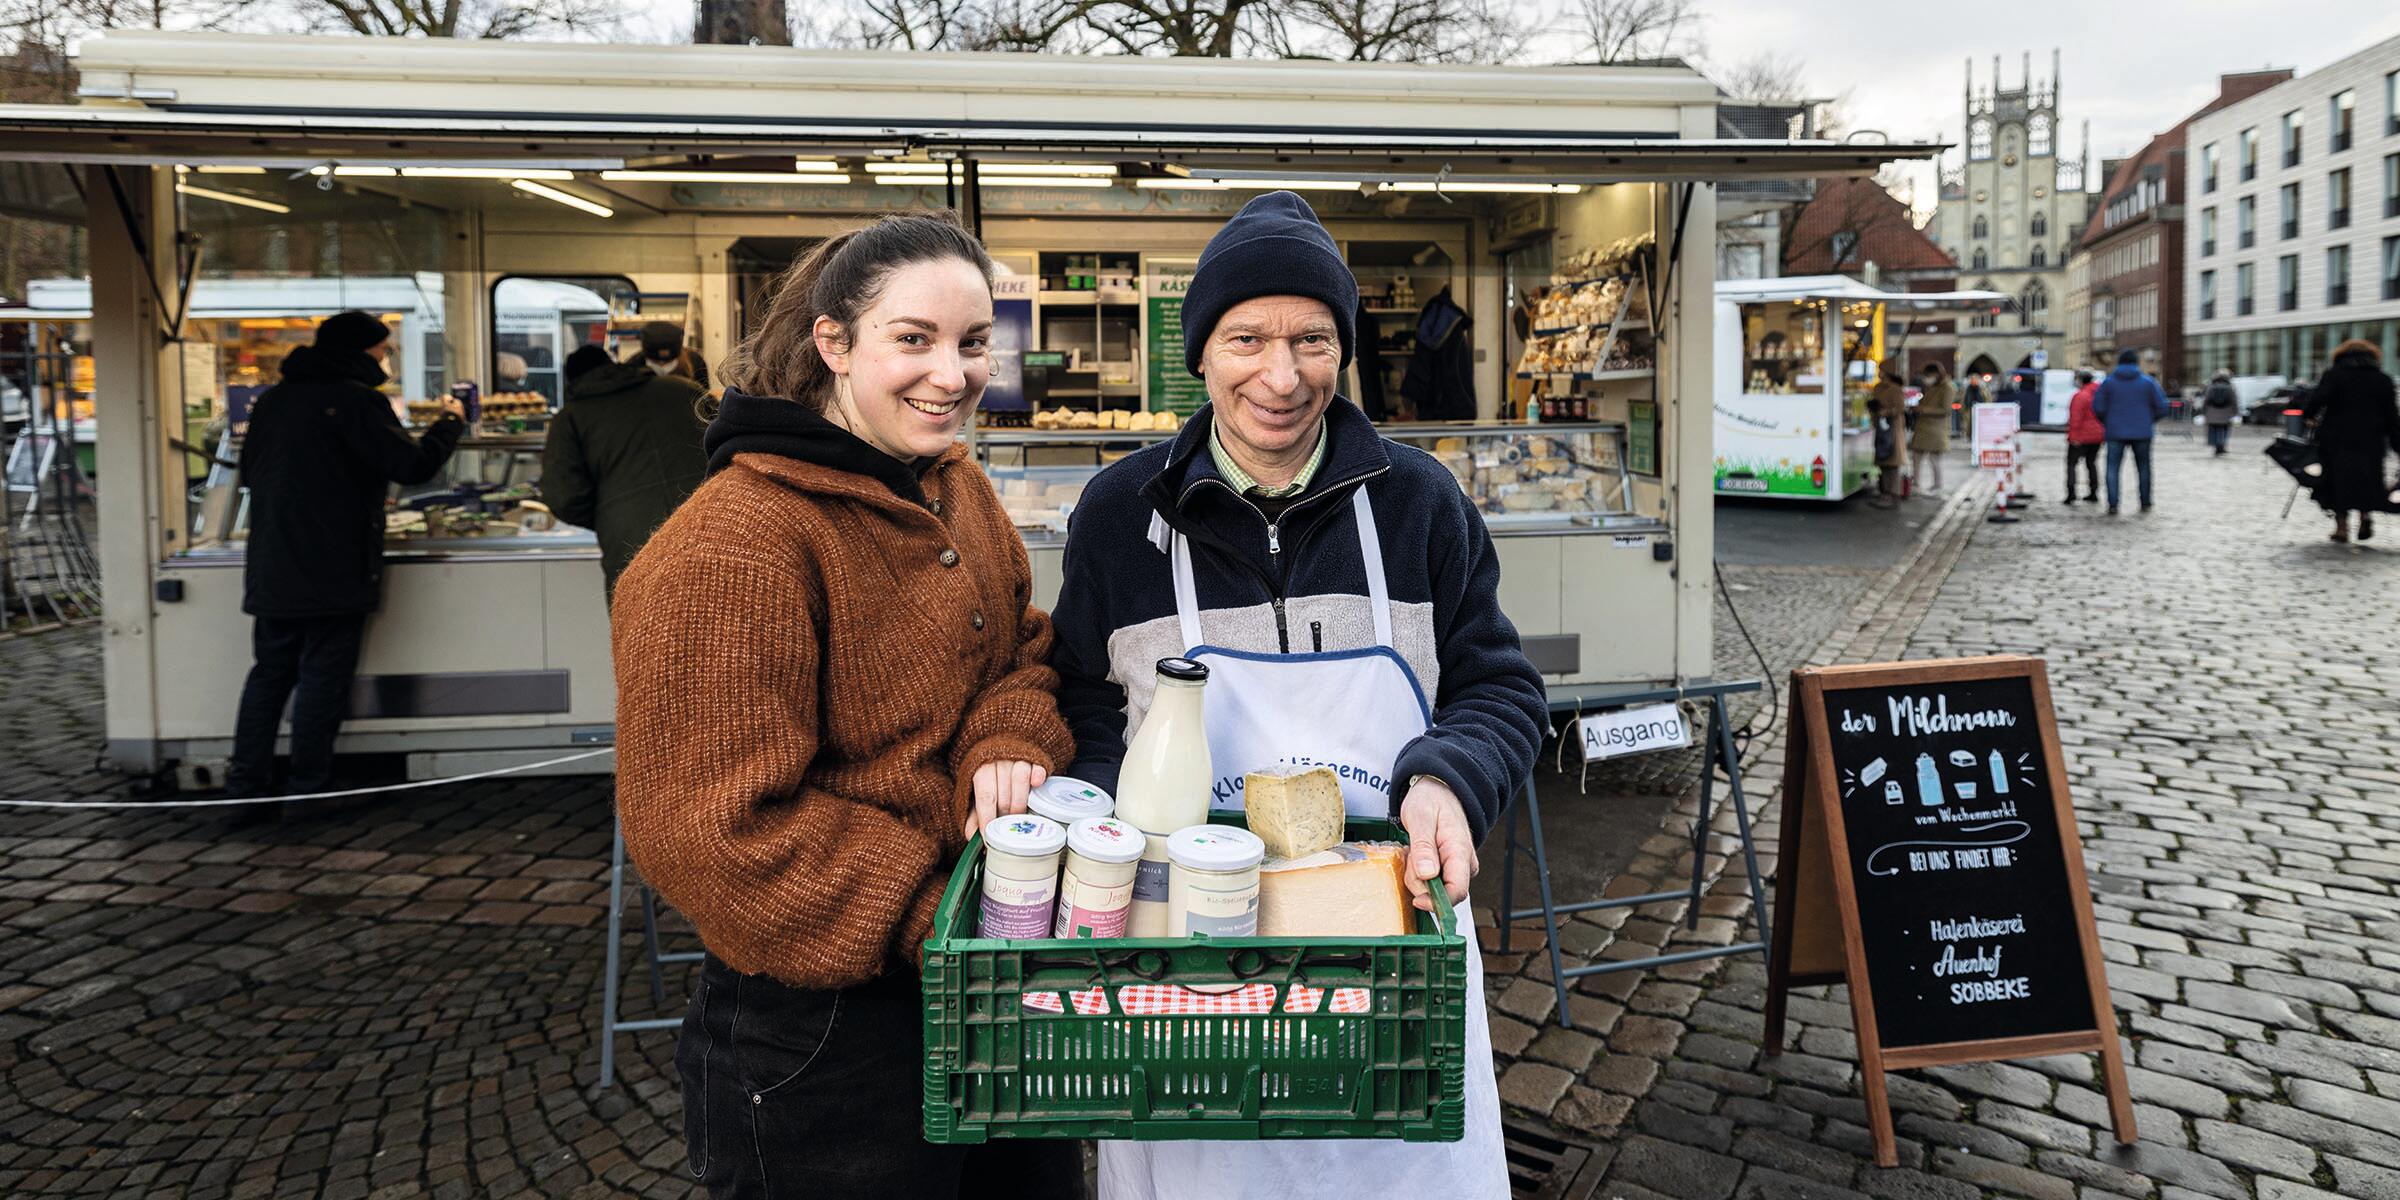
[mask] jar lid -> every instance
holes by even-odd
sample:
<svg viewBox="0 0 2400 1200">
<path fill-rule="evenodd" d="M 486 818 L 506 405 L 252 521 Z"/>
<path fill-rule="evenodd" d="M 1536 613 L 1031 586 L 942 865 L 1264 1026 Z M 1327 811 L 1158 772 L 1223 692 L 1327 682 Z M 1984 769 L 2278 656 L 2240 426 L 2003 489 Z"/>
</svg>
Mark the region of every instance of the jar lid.
<svg viewBox="0 0 2400 1200">
<path fill-rule="evenodd" d="M 1236 825 L 1193 825 L 1170 835 L 1168 846 L 1169 856 L 1175 864 L 1194 870 L 1223 872 L 1244 870 L 1259 865 L 1265 857 L 1265 843 L 1255 834 Z"/>
<path fill-rule="evenodd" d="M 1139 829 L 1127 822 L 1111 817 L 1090 817 L 1076 822 L 1069 829 L 1068 840 L 1071 850 L 1080 857 L 1097 863 L 1120 864 L 1137 861 L 1145 851 L 1146 837 Z"/>
<path fill-rule="evenodd" d="M 1064 776 L 1052 776 L 1030 791 L 1029 807 L 1036 813 L 1069 826 L 1086 818 L 1110 816 L 1113 812 L 1113 798 L 1106 792 L 1087 782 Z"/>
<path fill-rule="evenodd" d="M 1021 814 L 1000 819 L 986 824 L 981 830 L 987 847 L 993 851 L 1027 857 L 1039 857 L 1056 853 L 1064 847 L 1066 840 L 1066 829 L 1056 821 L 1035 814 Z"/>
<path fill-rule="evenodd" d="M 1161 677 L 1190 682 L 1205 682 L 1209 676 L 1209 669 L 1203 664 L 1189 658 L 1171 657 L 1157 660 L 1156 671 Z"/>
</svg>

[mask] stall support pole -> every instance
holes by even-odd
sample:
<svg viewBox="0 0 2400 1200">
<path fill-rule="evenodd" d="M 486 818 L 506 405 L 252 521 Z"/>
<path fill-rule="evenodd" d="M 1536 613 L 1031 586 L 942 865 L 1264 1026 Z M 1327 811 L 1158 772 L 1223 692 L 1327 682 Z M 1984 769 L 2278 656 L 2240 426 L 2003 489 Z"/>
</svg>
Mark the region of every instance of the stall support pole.
<svg viewBox="0 0 2400 1200">
<path fill-rule="evenodd" d="M 99 439 L 96 469 L 108 485 L 98 490 L 100 588 L 104 613 L 103 667 L 106 757 L 119 768 L 147 773 L 159 770 L 156 647 L 150 588 L 159 556 L 181 546 L 185 519 L 180 457 L 167 443 L 170 365 L 170 298 L 180 295 L 176 273 L 176 214 L 172 172 L 167 168 L 97 165 L 84 168 L 92 295 L 92 352 L 96 373 L 94 403 Z M 58 449 L 72 453 L 71 439 Z"/>
<path fill-rule="evenodd" d="M 613 830 L 603 988 L 603 1007 L 597 1087 L 600 1091 L 613 1087 L 615 1070 L 615 1044 L 618 1034 L 680 1028 L 681 1017 L 651 1018 L 628 1021 L 618 1020 L 621 987 L 621 945 L 623 930 L 625 855 L 621 818 Z M 702 961 L 705 953 L 697 951 L 662 953 L 657 935 L 655 898 L 646 884 L 641 888 L 644 913 L 644 943 L 655 1002 L 664 1003 L 662 963 Z"/>
</svg>

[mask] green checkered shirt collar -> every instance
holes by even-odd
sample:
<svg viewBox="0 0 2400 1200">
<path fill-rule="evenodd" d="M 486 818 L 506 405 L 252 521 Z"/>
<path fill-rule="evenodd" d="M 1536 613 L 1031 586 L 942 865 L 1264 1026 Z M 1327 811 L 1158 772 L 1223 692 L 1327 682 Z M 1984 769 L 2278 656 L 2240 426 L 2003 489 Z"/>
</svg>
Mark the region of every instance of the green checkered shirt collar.
<svg viewBox="0 0 2400 1200">
<path fill-rule="evenodd" d="M 1216 469 L 1238 493 L 1272 499 L 1284 498 L 1296 495 L 1305 489 L 1324 461 L 1328 440 L 1324 422 L 1321 418 L 1314 451 L 1290 484 L 1280 488 L 1267 488 L 1240 468 L 1225 449 L 1212 422 L 1207 445 Z"/>
</svg>

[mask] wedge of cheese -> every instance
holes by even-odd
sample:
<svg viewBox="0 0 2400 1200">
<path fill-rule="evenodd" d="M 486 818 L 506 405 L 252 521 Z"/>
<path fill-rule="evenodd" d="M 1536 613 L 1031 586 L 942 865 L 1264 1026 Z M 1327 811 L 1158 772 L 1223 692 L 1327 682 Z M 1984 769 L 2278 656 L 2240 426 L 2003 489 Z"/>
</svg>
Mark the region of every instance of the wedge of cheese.
<svg viewBox="0 0 2400 1200">
<path fill-rule="evenodd" d="M 1270 861 L 1261 867 L 1258 934 L 1273 937 L 1345 937 L 1396 936 L 1412 931 L 1411 910 L 1402 873 L 1405 861 L 1404 847 L 1390 843 L 1344 843 L 1299 859 Z"/>
<path fill-rule="evenodd" d="M 1344 807 L 1339 778 L 1331 768 L 1318 767 L 1292 774 L 1253 772 L 1245 774 L 1243 803 L 1250 829 L 1264 841 L 1269 859 L 1296 859 L 1341 843 L 1344 831 Z"/>
</svg>

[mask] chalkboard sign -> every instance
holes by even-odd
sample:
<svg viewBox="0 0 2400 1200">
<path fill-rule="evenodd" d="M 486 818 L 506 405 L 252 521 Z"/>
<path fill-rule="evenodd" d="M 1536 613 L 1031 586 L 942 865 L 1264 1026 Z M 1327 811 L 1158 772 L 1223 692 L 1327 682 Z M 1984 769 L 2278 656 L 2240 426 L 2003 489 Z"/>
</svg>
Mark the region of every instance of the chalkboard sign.
<svg viewBox="0 0 2400 1200">
<path fill-rule="evenodd" d="M 1768 1053 L 1780 1051 L 1785 993 L 1794 985 L 1841 981 L 1849 986 L 1879 1162 L 1896 1162 L 1882 1075 L 1888 1069 L 2087 1051 L 2100 1052 L 2122 1142 L 2132 1141 L 2132 1115 L 2043 665 L 2038 658 L 1996 657 L 1795 671 L 1783 810 L 1783 850 L 1767 1013 Z"/>
</svg>

